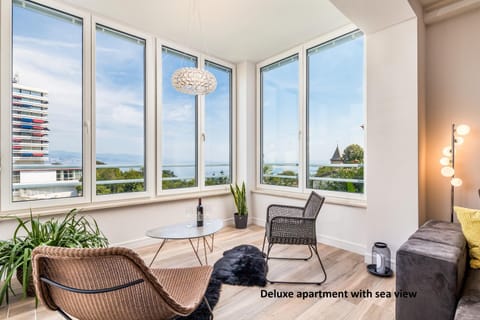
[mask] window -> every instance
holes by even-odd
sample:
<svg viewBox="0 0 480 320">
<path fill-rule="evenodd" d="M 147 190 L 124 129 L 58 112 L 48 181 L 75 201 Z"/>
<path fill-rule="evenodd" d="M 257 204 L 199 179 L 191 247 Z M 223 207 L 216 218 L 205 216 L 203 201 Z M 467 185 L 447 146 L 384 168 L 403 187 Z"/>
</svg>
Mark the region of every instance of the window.
<svg viewBox="0 0 480 320">
<path fill-rule="evenodd" d="M 364 187 L 363 165 L 364 161 L 364 119 L 363 84 L 364 70 L 363 37 L 359 30 L 307 50 L 307 123 L 308 127 L 307 146 L 307 188 L 357 193 L 363 193 Z"/>
<path fill-rule="evenodd" d="M 210 72 L 216 77 L 217 83 L 217 87 L 215 91 L 205 96 L 205 142 L 204 147 L 205 171 L 205 185 L 207 186 L 227 184 L 231 183 L 232 171 L 231 160 L 232 154 L 231 139 L 232 141 L 231 126 L 232 92 L 232 69 L 220 65 L 206 60 L 205 69 Z"/>
<path fill-rule="evenodd" d="M 12 202 L 58 198 L 82 197 L 83 153 L 82 148 L 83 124 L 83 20 L 75 16 L 28 1 L 14 0 L 12 10 L 12 69 L 14 76 L 12 86 L 11 127 L 12 139 L 11 143 L 12 153 Z M 61 172 L 67 169 L 75 179 L 63 179 Z"/>
<path fill-rule="evenodd" d="M 1 45 L 2 51 L 0 82 L 1 86 L 1 114 L 3 167 L 0 207 L 2 211 L 30 208 L 49 208 L 58 205 L 85 205 L 117 199 L 148 199 L 156 195 L 218 189 L 224 189 L 233 179 L 233 158 L 232 125 L 234 110 L 234 69 L 229 63 L 213 62 L 201 55 L 193 55 L 159 45 L 161 59 L 157 69 L 152 67 L 155 61 L 154 39 L 149 35 L 69 6 L 61 1 L 9 0 L 0 2 Z M 217 89 L 210 95 L 198 97 L 177 92 L 171 85 L 171 76 L 178 68 L 198 66 L 208 69 L 217 79 Z M 159 111 L 155 114 L 155 98 L 159 96 Z M 155 75 L 159 84 L 155 91 Z"/>
<path fill-rule="evenodd" d="M 261 68 L 260 73 L 261 143 L 261 184 L 298 187 L 299 145 L 299 64 L 298 55 L 295 55 Z"/>
<path fill-rule="evenodd" d="M 162 189 L 172 189 L 194 187 L 198 185 L 197 147 L 197 120 L 198 118 L 197 97 L 181 93 L 175 90 L 171 83 L 171 77 L 176 70 L 183 67 L 197 67 L 197 58 L 179 51 L 164 47 L 162 49 L 162 122 L 161 126 L 162 152 Z"/>
<path fill-rule="evenodd" d="M 145 191 L 145 57 L 145 50 L 146 40 L 97 24 L 96 29 L 95 89 L 96 131 L 96 195 Z"/>
</svg>

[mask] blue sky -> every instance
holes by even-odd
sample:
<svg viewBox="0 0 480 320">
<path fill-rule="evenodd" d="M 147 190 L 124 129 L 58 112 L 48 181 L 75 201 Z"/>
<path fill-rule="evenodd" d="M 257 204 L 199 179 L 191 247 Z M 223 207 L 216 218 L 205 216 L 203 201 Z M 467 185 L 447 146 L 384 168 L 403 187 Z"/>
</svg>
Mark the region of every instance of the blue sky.
<svg viewBox="0 0 480 320">
<path fill-rule="evenodd" d="M 19 74 L 21 84 L 49 91 L 49 102 L 50 153 L 62 151 L 80 154 L 82 149 L 82 32 L 81 19 L 74 24 L 69 17 L 60 18 L 14 5 L 13 16 L 13 72 Z M 97 25 L 96 36 L 96 135 L 97 158 L 102 161 L 102 155 L 123 154 L 131 155 L 127 160 L 137 159 L 143 162 L 144 148 L 144 85 L 145 42 L 113 32 L 107 28 Z M 171 85 L 170 79 L 173 72 L 180 67 L 193 66 L 193 62 L 166 54 L 163 59 L 164 63 L 163 108 L 163 121 L 162 125 L 164 162 L 169 163 L 195 163 L 196 152 L 195 145 L 195 124 L 196 120 L 195 97 L 177 92 Z M 207 163 L 229 163 L 229 73 L 213 67 L 207 67 L 217 77 L 218 85 L 217 90 L 206 98 L 207 110 L 205 122 L 208 138 L 205 145 L 205 159 Z"/>
<path fill-rule="evenodd" d="M 180 93 L 171 86 L 171 76 L 178 68 L 196 66 L 196 62 L 182 55 L 163 49 L 162 62 L 162 104 L 162 147 L 163 163 L 167 165 L 172 164 L 194 164 L 195 160 L 196 120 L 195 97 Z M 215 91 L 205 96 L 205 132 L 206 136 L 204 156 L 206 164 L 228 164 L 230 156 L 230 132 L 229 128 L 230 114 L 230 81 L 231 73 L 207 63 L 206 69 L 215 75 L 217 82 L 217 87 Z M 186 175 L 194 175 L 193 170 Z"/>
<path fill-rule="evenodd" d="M 350 144 L 364 145 L 364 134 L 361 126 L 364 122 L 363 93 L 363 36 L 350 41 L 341 41 L 334 45 L 326 46 L 316 52 L 312 51 L 308 58 L 309 68 L 309 92 L 307 96 L 309 109 L 309 158 L 311 164 L 328 163 L 338 143 L 341 152 Z M 263 75 L 263 154 L 265 163 L 298 163 L 299 145 L 298 135 L 299 131 L 299 104 L 298 100 L 299 90 L 299 63 L 296 59 L 272 69 L 267 68 Z"/>
<path fill-rule="evenodd" d="M 13 72 L 19 74 L 21 84 L 49 91 L 50 150 L 81 153 L 82 143 L 82 28 L 80 22 L 72 23 L 71 19 L 54 18 L 15 5 L 13 15 Z M 328 46 L 309 56 L 310 70 L 309 121 L 310 151 L 309 156 L 312 163 L 328 162 L 337 144 L 342 151 L 349 144 L 356 143 L 363 146 L 363 132 L 360 126 L 364 123 L 363 92 L 363 37 L 333 46 Z M 144 149 L 144 43 L 99 30 L 96 38 L 97 86 L 97 154 L 128 154 L 143 159 Z M 263 145 L 265 162 L 298 162 L 299 145 L 298 134 L 298 60 L 264 73 L 263 121 L 264 135 Z M 171 85 L 170 79 L 173 72 L 180 67 L 193 66 L 195 62 L 167 53 L 163 58 L 163 120 L 161 125 L 163 161 L 168 164 L 186 163 L 193 164 L 195 160 L 195 126 L 196 120 L 195 97 L 177 92 Z M 206 163 L 227 163 L 229 159 L 229 72 L 207 65 L 208 70 L 216 75 L 218 83 L 216 91 L 206 96 L 206 108 L 205 129 L 206 134 L 205 155 Z"/>
<path fill-rule="evenodd" d="M 26 9 L 15 5 L 13 11 L 13 72 L 19 74 L 21 84 L 43 89 L 49 92 L 49 123 L 50 153 L 62 151 L 81 154 L 82 148 L 82 23 L 72 23 L 70 19 L 64 19 Z M 135 41 L 130 38 L 116 35 L 111 32 L 98 30 L 96 41 L 96 104 L 97 138 L 96 142 L 97 154 L 128 154 L 143 162 L 144 148 L 144 43 Z"/>
<path fill-rule="evenodd" d="M 60 150 L 81 153 L 82 139 L 82 26 L 63 19 L 55 18 L 13 5 L 13 74 L 18 73 L 20 80 L 20 84 L 48 91 L 49 95 L 49 128 L 50 150 Z"/>
</svg>

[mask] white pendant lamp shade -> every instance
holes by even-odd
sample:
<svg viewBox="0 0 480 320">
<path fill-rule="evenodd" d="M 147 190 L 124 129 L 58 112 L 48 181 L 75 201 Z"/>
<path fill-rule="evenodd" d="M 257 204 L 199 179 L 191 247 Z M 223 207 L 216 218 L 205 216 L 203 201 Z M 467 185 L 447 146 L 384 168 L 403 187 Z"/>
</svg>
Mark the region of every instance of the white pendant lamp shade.
<svg viewBox="0 0 480 320">
<path fill-rule="evenodd" d="M 186 94 L 195 95 L 205 95 L 214 91 L 217 86 L 217 82 L 215 76 L 207 70 L 196 68 L 190 67 L 186 67 L 176 70 L 173 74 L 171 80 L 173 87 L 178 91 Z"/>
</svg>

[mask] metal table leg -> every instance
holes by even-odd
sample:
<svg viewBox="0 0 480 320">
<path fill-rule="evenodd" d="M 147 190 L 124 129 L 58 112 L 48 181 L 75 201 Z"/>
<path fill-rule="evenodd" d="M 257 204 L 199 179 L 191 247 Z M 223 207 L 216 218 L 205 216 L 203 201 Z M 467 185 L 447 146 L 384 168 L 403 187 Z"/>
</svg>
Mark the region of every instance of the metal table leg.
<svg viewBox="0 0 480 320">
<path fill-rule="evenodd" d="M 164 239 L 158 249 L 151 262 L 149 265 L 149 267 L 151 267 L 157 256 L 160 251 L 164 245 L 167 241 L 167 239 Z"/>
<path fill-rule="evenodd" d="M 200 265 L 204 265 L 203 264 L 199 256 L 198 251 L 195 247 L 191 239 L 189 238 L 188 240 L 196 256 L 198 261 L 199 261 Z"/>
</svg>

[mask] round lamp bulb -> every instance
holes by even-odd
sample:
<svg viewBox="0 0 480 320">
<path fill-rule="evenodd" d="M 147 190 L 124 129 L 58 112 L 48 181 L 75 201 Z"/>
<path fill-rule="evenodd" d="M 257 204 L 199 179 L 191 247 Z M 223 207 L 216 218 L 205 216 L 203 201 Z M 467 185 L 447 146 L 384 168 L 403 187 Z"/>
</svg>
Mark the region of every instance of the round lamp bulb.
<svg viewBox="0 0 480 320">
<path fill-rule="evenodd" d="M 455 132 L 459 135 L 467 135 L 470 131 L 470 127 L 468 125 L 462 124 L 458 126 L 457 125 Z"/>
<path fill-rule="evenodd" d="M 451 185 L 455 187 L 457 187 L 461 186 L 463 181 L 459 178 L 452 178 L 451 181 Z"/>
<path fill-rule="evenodd" d="M 446 166 L 448 167 L 443 167 L 441 170 L 441 174 L 446 177 L 450 177 L 454 175 L 454 169 L 452 167 Z"/>
<path fill-rule="evenodd" d="M 455 144 L 459 145 L 463 144 L 464 140 L 464 138 L 462 137 L 455 137 Z"/>
<path fill-rule="evenodd" d="M 442 150 L 443 155 L 449 157 L 447 156 L 451 156 L 451 147 L 450 146 L 443 148 L 443 152 Z"/>
<path fill-rule="evenodd" d="M 451 161 L 450 160 L 450 159 L 446 157 L 442 157 L 440 160 L 440 164 L 444 166 L 449 166 Z"/>
</svg>

